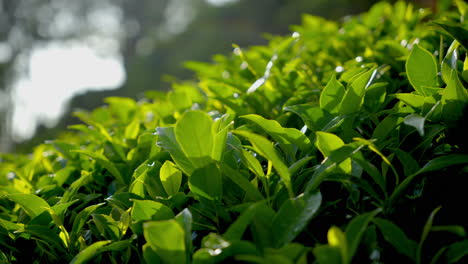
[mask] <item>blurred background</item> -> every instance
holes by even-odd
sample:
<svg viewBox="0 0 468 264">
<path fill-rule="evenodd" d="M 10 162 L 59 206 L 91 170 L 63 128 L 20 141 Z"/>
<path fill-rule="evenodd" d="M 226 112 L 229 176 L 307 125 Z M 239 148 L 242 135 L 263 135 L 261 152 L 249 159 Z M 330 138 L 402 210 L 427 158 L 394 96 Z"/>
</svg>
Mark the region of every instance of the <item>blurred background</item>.
<svg viewBox="0 0 468 264">
<path fill-rule="evenodd" d="M 265 44 L 267 34 L 290 34 L 288 26 L 300 23 L 302 12 L 337 20 L 344 16 L 364 12 L 377 1 L 367 0 L 143 0 L 135 1 L 117 0 L 0 0 L 0 152 L 28 151 L 31 146 L 53 138 L 68 125 L 76 122 L 69 113 L 77 108 L 92 109 L 103 104 L 103 98 L 110 96 L 124 96 L 139 99 L 147 89 L 163 91 L 170 88 L 169 75 L 179 79 L 191 78 L 191 72 L 183 68 L 183 62 L 188 60 L 209 61 L 213 55 L 232 53 L 232 43 L 242 47 Z"/>
</svg>

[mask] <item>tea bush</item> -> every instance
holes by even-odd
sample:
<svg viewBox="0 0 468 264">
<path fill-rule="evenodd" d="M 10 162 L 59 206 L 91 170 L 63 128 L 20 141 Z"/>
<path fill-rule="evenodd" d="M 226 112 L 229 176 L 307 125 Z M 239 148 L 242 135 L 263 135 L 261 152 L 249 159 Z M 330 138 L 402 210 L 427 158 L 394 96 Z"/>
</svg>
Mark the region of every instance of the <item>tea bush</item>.
<svg viewBox="0 0 468 264">
<path fill-rule="evenodd" d="M 84 123 L 74 125 L 58 139 L 37 146 L 31 155 L 2 154 L 0 169 L 0 262 L 5 263 L 227 263 L 457 263 L 468 261 L 467 219 L 463 209 L 468 197 L 466 190 L 468 163 L 466 131 L 468 64 L 468 24 L 465 20 L 468 5 L 456 0 L 454 8 L 438 15 L 402 2 L 377 4 L 368 12 L 339 23 L 304 14 L 302 25 L 292 27 L 292 36 L 271 38 L 269 45 L 234 49 L 232 56 L 216 56 L 213 63 L 188 62 L 186 66 L 196 72 L 199 80 L 174 83 L 173 90 L 167 93 L 149 91 L 143 101 L 113 97 L 106 99 L 106 105 L 89 112 L 75 113 Z"/>
</svg>

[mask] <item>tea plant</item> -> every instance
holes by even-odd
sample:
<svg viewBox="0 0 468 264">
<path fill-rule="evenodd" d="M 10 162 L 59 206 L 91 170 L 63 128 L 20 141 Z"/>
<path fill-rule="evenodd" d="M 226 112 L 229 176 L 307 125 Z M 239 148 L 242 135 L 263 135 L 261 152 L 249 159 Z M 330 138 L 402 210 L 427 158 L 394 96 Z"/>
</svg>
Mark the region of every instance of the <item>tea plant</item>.
<svg viewBox="0 0 468 264">
<path fill-rule="evenodd" d="M 106 100 L 107 105 L 88 112 L 75 113 L 85 124 L 74 125 L 58 139 L 37 146 L 31 155 L 2 154 L 0 168 L 0 262 L 7 263 L 243 263 L 459 263 L 468 260 L 467 218 L 462 209 L 467 197 L 465 186 L 468 169 L 466 130 L 468 66 L 468 23 L 464 20 L 468 7 L 463 1 L 456 1 L 453 9 L 437 15 L 403 2 L 394 4 L 379 3 L 366 13 L 339 23 L 304 14 L 302 26 L 293 26 L 293 36 L 271 38 L 269 45 L 244 48 L 235 46 L 232 56 L 214 56 L 214 63 L 187 62 L 186 66 L 196 72 L 199 80 L 175 83 L 168 94 L 149 90 L 144 101 L 112 97 Z"/>
</svg>

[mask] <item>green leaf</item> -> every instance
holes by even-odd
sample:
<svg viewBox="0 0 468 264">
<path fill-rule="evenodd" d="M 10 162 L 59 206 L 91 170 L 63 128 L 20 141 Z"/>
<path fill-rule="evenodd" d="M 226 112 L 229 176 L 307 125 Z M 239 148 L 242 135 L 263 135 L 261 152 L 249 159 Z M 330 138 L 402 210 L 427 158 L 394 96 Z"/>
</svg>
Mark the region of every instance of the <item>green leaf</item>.
<svg viewBox="0 0 468 264">
<path fill-rule="evenodd" d="M 134 200 L 132 209 L 131 214 L 132 220 L 135 221 L 158 220 L 165 220 L 170 219 L 174 217 L 174 215 L 171 209 L 165 205 L 161 203 L 155 201 L 149 200 Z"/>
<path fill-rule="evenodd" d="M 160 256 L 164 263 L 172 263 L 177 264 L 182 263 L 186 263 L 186 253 L 185 234 L 184 230 L 176 220 L 166 220 L 164 221 L 157 221 L 147 222 L 143 224 L 144 232 L 144 237 L 152 249 Z"/>
<path fill-rule="evenodd" d="M 468 30 L 460 26 L 447 23 L 443 22 L 432 22 L 435 24 L 439 26 L 447 33 L 459 42 L 465 49 L 466 50 L 468 50 Z"/>
<path fill-rule="evenodd" d="M 450 46 L 445 57 L 442 61 L 441 66 L 441 73 L 443 81 L 447 84 L 451 81 L 450 80 L 452 70 L 456 71 L 458 67 L 457 62 L 458 64 L 458 51 L 459 43 L 455 39 Z"/>
<path fill-rule="evenodd" d="M 161 259 L 159 255 L 153 250 L 149 244 L 150 243 L 146 243 L 142 248 L 143 252 L 143 256 L 146 264 L 160 264 L 162 260 Z"/>
<path fill-rule="evenodd" d="M 443 117 L 447 122 L 451 122 L 459 120 L 464 114 L 464 109 L 468 102 L 468 93 L 459 80 L 458 75 L 456 70 L 451 70 L 449 81 L 446 88 L 443 91 L 441 100 L 442 104 L 442 113 Z"/>
<path fill-rule="evenodd" d="M 191 212 L 186 208 L 183 210 L 174 218 L 177 223 L 181 226 L 184 231 L 185 235 L 185 241 L 186 255 L 186 259 L 187 263 L 189 262 L 192 251 L 193 253 L 192 236 L 192 230 L 193 218 Z"/>
<path fill-rule="evenodd" d="M 372 136 L 373 139 L 377 139 L 379 142 L 384 140 L 396 129 L 399 124 L 403 122 L 403 118 L 397 116 L 391 115 L 389 115 L 382 120 L 373 131 Z"/>
<path fill-rule="evenodd" d="M 319 103 L 320 101 L 320 108 L 326 110 L 330 113 L 334 115 L 338 114 L 340 104 L 345 94 L 345 88 L 340 82 L 336 80 L 336 76 L 333 75 L 321 93 Z"/>
<path fill-rule="evenodd" d="M 414 173 L 420 169 L 420 167 L 416 160 L 415 160 L 413 156 L 412 156 L 408 153 L 400 149 L 396 149 L 395 152 L 396 155 L 400 161 L 403 166 L 405 176 L 406 175 L 410 175 Z"/>
<path fill-rule="evenodd" d="M 132 177 L 134 179 L 131 184 L 129 188 L 129 192 L 139 196 L 141 197 L 145 197 L 145 187 L 148 168 L 146 162 L 143 164 L 139 166 L 144 166 L 142 171 L 138 171 L 140 170 L 136 169 Z"/>
<path fill-rule="evenodd" d="M 239 152 L 242 163 L 259 178 L 264 178 L 265 176 L 263 169 L 259 161 L 254 157 L 252 153 L 242 148 L 237 149 Z"/>
<path fill-rule="evenodd" d="M 82 210 L 74 219 L 71 233 L 70 234 L 70 240 L 72 243 L 76 243 L 82 229 L 88 220 L 89 216 L 99 207 L 105 204 L 106 203 L 100 203 L 98 204 L 89 206 Z"/>
<path fill-rule="evenodd" d="M 372 221 L 375 223 L 381 232 L 385 240 L 391 244 L 398 252 L 410 258 L 414 261 L 416 260 L 416 255 L 417 243 L 407 237 L 405 233 L 396 225 L 390 221 L 385 219 L 379 218 L 374 218 Z"/>
<path fill-rule="evenodd" d="M 424 243 L 428 236 L 431 230 L 433 223 L 434 218 L 435 216 L 441 208 L 441 206 L 438 207 L 432 211 L 425 224 L 423 230 L 420 241 L 418 245 L 417 251 L 416 260 L 417 263 L 421 263 L 422 252 L 422 248 Z"/>
<path fill-rule="evenodd" d="M 51 207 L 52 210 L 54 214 L 60 218 L 62 218 L 66 210 L 73 204 L 79 201 L 77 198 L 76 200 L 66 203 L 59 203 Z"/>
<path fill-rule="evenodd" d="M 327 245 L 324 245 L 313 248 L 313 253 L 317 260 L 319 264 L 342 264 L 343 259 L 341 255 L 340 248 Z"/>
<path fill-rule="evenodd" d="M 76 150 L 73 152 L 77 152 L 83 154 L 92 158 L 97 161 L 100 165 L 109 171 L 116 179 L 118 181 L 122 184 L 127 184 L 128 179 L 124 179 L 118 168 L 102 154 L 98 152 L 94 152 L 85 150 Z"/>
<path fill-rule="evenodd" d="M 254 201 L 259 201 L 264 199 L 262 195 L 258 189 L 243 175 L 236 170 L 233 169 L 227 165 L 223 163 L 220 163 L 219 165 L 223 175 L 227 177 L 236 184 L 243 190 L 244 190 L 246 194 L 247 195 L 245 196 Z"/>
<path fill-rule="evenodd" d="M 376 182 L 384 193 L 386 193 L 386 181 L 379 170 L 370 162 L 364 156 L 361 152 L 357 152 L 353 154 L 352 155 L 351 159 L 364 169 L 364 171 L 368 173 L 371 178 Z"/>
<path fill-rule="evenodd" d="M 348 88 L 346 92 L 340 105 L 339 112 L 340 115 L 345 115 L 357 112 L 360 110 L 364 102 L 365 93 L 367 89 L 371 84 L 376 75 L 377 71 L 374 69 L 372 69 L 362 74 L 353 81 Z"/>
<path fill-rule="evenodd" d="M 135 139 L 138 137 L 140 129 L 140 121 L 138 118 L 134 118 L 130 124 L 125 128 L 125 138 L 130 139 Z"/>
<path fill-rule="evenodd" d="M 212 163 L 202 168 L 196 169 L 189 178 L 189 187 L 192 192 L 196 195 L 210 200 L 221 200 L 222 196 L 222 178 L 219 169 Z"/>
<path fill-rule="evenodd" d="M 413 48 L 408 57 L 405 65 L 408 78 L 411 84 L 415 90 L 419 95 L 428 96 L 432 95 L 435 91 L 433 88 L 439 87 L 438 80 L 438 71 L 437 64 L 436 60 L 432 54 L 428 51 L 416 44 Z"/>
<path fill-rule="evenodd" d="M 173 127 L 157 127 L 158 139 L 158 145 L 170 153 L 171 156 L 174 161 L 183 172 L 188 175 L 191 175 L 195 167 L 182 150 L 178 142 L 177 142 Z"/>
<path fill-rule="evenodd" d="M 15 193 L 17 194 L 10 194 L 3 196 L 13 201 L 18 204 L 23 208 L 27 215 L 28 215 L 32 218 L 33 218 L 39 215 L 51 207 L 49 205 L 45 200 L 35 195 L 31 194 Z"/>
<path fill-rule="evenodd" d="M 450 232 L 459 236 L 463 238 L 466 237 L 466 232 L 464 227 L 459 225 L 445 225 L 441 226 L 432 226 L 431 231 L 436 231 L 440 232 L 441 231 L 446 232 Z"/>
<path fill-rule="evenodd" d="M 64 193 L 60 201 L 60 203 L 66 203 L 70 201 L 77 193 L 79 189 L 90 181 L 92 177 L 92 173 L 91 173 L 87 171 L 81 171 L 81 175 L 78 179 L 74 181 Z"/>
<path fill-rule="evenodd" d="M 390 95 L 402 101 L 406 104 L 412 107 L 417 109 L 421 109 L 424 105 L 425 101 L 425 97 L 424 96 L 412 93 L 398 93 Z"/>
<path fill-rule="evenodd" d="M 468 240 L 462 240 L 464 241 L 457 242 L 448 246 L 446 253 L 447 258 L 446 256 L 447 263 L 459 263 L 459 262 L 464 256 L 468 255 Z"/>
<path fill-rule="evenodd" d="M 403 180 L 397 187 L 392 194 L 390 198 L 390 202 L 394 202 L 406 189 L 415 178 L 420 174 L 435 171 L 455 165 L 462 164 L 468 164 L 468 155 L 454 154 L 444 156 L 435 158 L 426 163 L 423 167 L 414 173 Z"/>
<path fill-rule="evenodd" d="M 124 97 L 107 97 L 104 101 L 109 104 L 110 111 L 118 118 L 124 123 L 128 122 L 129 119 L 131 115 L 134 111 L 137 105 L 135 101 L 133 99 Z"/>
<path fill-rule="evenodd" d="M 355 217 L 351 221 L 347 226 L 345 232 L 348 245 L 348 257 L 347 262 L 350 263 L 361 241 L 361 239 L 369 224 L 376 215 L 383 210 L 379 208 L 374 211 L 359 215 Z"/>
<path fill-rule="evenodd" d="M 193 264 L 206 263 L 222 263 L 231 262 L 228 260 L 238 259 L 238 257 L 247 256 L 258 256 L 259 254 L 256 249 L 255 245 L 247 241 L 228 241 L 219 235 L 211 233 L 203 238 L 202 243 L 202 248 L 197 251 L 193 256 Z"/>
<path fill-rule="evenodd" d="M 284 111 L 292 112 L 299 116 L 311 131 L 319 131 L 324 129 L 333 119 L 333 115 L 326 110 L 314 105 L 304 104 L 299 105 L 295 105 L 286 107 L 285 106 Z"/>
<path fill-rule="evenodd" d="M 197 168 L 201 168 L 207 165 L 211 162 L 211 158 L 214 138 L 213 139 L 212 129 L 213 123 L 211 117 L 207 114 L 201 111 L 190 111 L 185 113 L 176 124 L 175 129 L 175 136 L 180 147 L 186 156 L 191 160 L 193 165 Z"/>
<path fill-rule="evenodd" d="M 119 240 L 121 237 L 121 231 L 119 227 L 119 223 L 110 216 L 109 215 L 99 214 L 93 214 L 92 216 L 94 224 L 95 224 L 101 235 L 113 241 Z"/>
<path fill-rule="evenodd" d="M 182 173 L 175 165 L 175 164 L 169 161 L 165 161 L 163 165 L 160 170 L 160 178 L 163 186 L 166 192 L 169 196 L 171 196 L 178 192 L 179 189 L 181 184 L 182 178 Z"/>
<path fill-rule="evenodd" d="M 43 242 L 47 245 L 46 249 L 53 255 L 63 254 L 67 254 L 67 250 L 65 245 L 64 245 L 63 241 L 56 232 L 51 232 L 51 229 L 46 225 L 29 225 L 29 224 L 25 226 L 24 233 L 30 234 L 31 236 L 35 238 L 39 241 Z M 21 232 L 19 230 L 15 232 Z"/>
<path fill-rule="evenodd" d="M 232 132 L 237 134 L 249 140 L 256 152 L 272 162 L 273 166 L 276 170 L 283 181 L 285 185 L 289 192 L 290 196 L 293 196 L 293 192 L 291 184 L 291 179 L 290 174 L 288 168 L 285 164 L 276 150 L 270 141 L 263 137 L 259 135 L 246 131 L 236 130 Z"/>
<path fill-rule="evenodd" d="M 305 227 L 318 210 L 322 201 L 322 195 L 319 191 L 311 193 L 304 193 L 296 197 L 289 199 L 282 204 L 278 212 L 273 219 L 273 226 L 274 246 L 278 248 L 290 243 Z"/>
<path fill-rule="evenodd" d="M 347 239 L 345 233 L 342 232 L 341 229 L 335 226 L 333 226 L 328 230 L 327 237 L 329 247 L 338 250 L 339 254 L 341 257 L 340 261 L 336 263 L 343 263 L 341 264 L 349 263 L 348 259 L 350 259 L 350 256 L 348 252 L 348 244 Z M 331 250 L 327 250 L 331 255 L 333 260 L 336 260 L 336 253 L 332 253 L 332 251 Z"/>
<path fill-rule="evenodd" d="M 319 186 L 324 180 L 329 173 L 329 172 L 334 170 L 339 164 L 348 159 L 355 153 L 359 151 L 364 145 L 364 144 L 358 142 L 354 142 L 345 145 L 336 150 L 332 151 L 332 153 L 315 169 L 314 173 L 310 178 L 306 185 L 306 191 L 311 191 L 316 190 Z"/>
<path fill-rule="evenodd" d="M 113 251 L 122 251 L 128 249 L 131 245 L 136 236 L 133 236 L 132 238 L 124 240 L 114 242 L 104 246 L 98 250 L 98 252 Z"/>
<path fill-rule="evenodd" d="M 385 102 L 387 93 L 387 89 L 388 83 L 374 83 L 367 88 L 365 97 L 364 102 L 364 106 L 367 111 L 368 112 L 373 113 L 377 112 L 385 106 Z"/>
<path fill-rule="evenodd" d="M 248 120 L 254 123 L 260 127 L 278 142 L 282 144 L 287 145 L 293 144 L 300 149 L 305 152 L 310 151 L 312 145 L 310 141 L 303 133 L 296 129 L 292 128 L 285 128 L 280 125 L 277 121 L 273 120 L 269 120 L 262 117 L 258 115 L 251 114 L 249 115 L 245 115 L 240 117 Z"/>
<path fill-rule="evenodd" d="M 333 151 L 338 149 L 343 146 L 344 146 L 344 143 L 342 139 L 332 133 L 317 131 L 316 134 L 316 143 L 315 143 L 317 147 L 324 156 L 325 158 L 329 156 Z M 351 164 L 351 159 L 346 159 L 346 160 L 339 164 L 339 168 L 345 173 L 350 174 L 352 169 Z"/>
<path fill-rule="evenodd" d="M 223 235 L 224 238 L 229 241 L 232 240 L 241 240 L 244 233 L 247 228 L 250 224 L 255 215 L 258 211 L 257 212 L 258 207 L 265 203 L 264 202 L 263 200 L 262 202 L 258 202 L 251 205 L 245 209 L 239 217 L 231 224 L 227 230 Z"/>
<path fill-rule="evenodd" d="M 71 260 L 70 264 L 77 264 L 86 263 L 99 253 L 99 249 L 103 248 L 103 247 L 111 242 L 111 240 L 107 240 L 105 241 L 99 241 L 95 242 L 87 247 L 81 251 Z"/>
<path fill-rule="evenodd" d="M 225 127 L 220 131 L 216 133 L 214 133 L 214 140 L 213 147 L 211 155 L 214 161 L 221 161 L 226 148 L 226 144 L 229 128 L 230 127 Z"/>
</svg>

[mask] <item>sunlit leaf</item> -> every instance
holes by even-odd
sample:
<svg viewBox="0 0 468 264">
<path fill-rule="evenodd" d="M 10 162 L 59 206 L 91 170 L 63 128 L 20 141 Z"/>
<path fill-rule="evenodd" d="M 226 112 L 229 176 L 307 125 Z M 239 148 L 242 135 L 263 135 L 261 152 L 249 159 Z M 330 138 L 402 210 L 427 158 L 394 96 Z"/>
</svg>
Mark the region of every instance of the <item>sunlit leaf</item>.
<svg viewBox="0 0 468 264">
<path fill-rule="evenodd" d="M 35 195 L 31 194 L 26 194 L 18 193 L 16 194 L 9 194 L 4 196 L 4 197 L 13 201 L 22 207 L 29 216 L 33 218 L 39 215 L 43 212 L 50 208 L 49 204 L 46 201 L 39 197 Z"/>
<path fill-rule="evenodd" d="M 160 170 L 160 178 L 166 192 L 169 196 L 173 195 L 178 192 L 182 179 L 182 172 L 175 167 L 175 166 L 176 165 L 169 161 L 166 161 L 163 165 Z"/>
<path fill-rule="evenodd" d="M 438 87 L 438 70 L 436 61 L 434 57 L 431 53 L 420 46 L 416 43 L 410 53 L 406 62 L 406 72 L 409 80 L 411 84 L 415 90 L 419 95 L 425 96 L 429 96 L 435 92 L 434 88 Z"/>
<path fill-rule="evenodd" d="M 334 75 L 329 81 L 323 90 L 320 96 L 320 108 L 327 110 L 330 113 L 336 115 L 338 114 L 340 104 L 345 94 L 345 87 L 338 81 Z"/>
<path fill-rule="evenodd" d="M 175 126 L 175 137 L 180 147 L 186 156 L 191 160 L 193 165 L 197 168 L 201 168 L 210 163 L 211 159 L 214 137 L 213 139 L 212 128 L 213 123 L 211 117 L 206 113 L 199 111 L 190 111 L 185 113 Z"/>
<path fill-rule="evenodd" d="M 81 251 L 71 260 L 70 264 L 75 264 L 86 263 L 99 253 L 99 249 L 103 248 L 107 244 L 111 243 L 111 240 L 107 240 L 105 241 L 99 241 L 95 242 L 87 247 Z"/>
<path fill-rule="evenodd" d="M 174 220 L 166 220 L 164 221 L 156 221 L 146 222 L 143 227 L 144 229 L 144 236 L 146 240 L 150 246 L 161 258 L 165 263 L 186 263 L 186 259 L 185 252 L 186 251 L 185 236 L 183 228 Z"/>
</svg>

